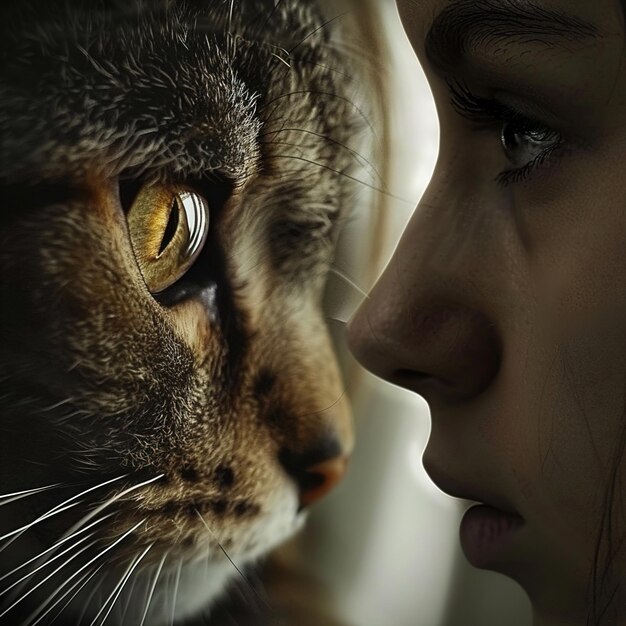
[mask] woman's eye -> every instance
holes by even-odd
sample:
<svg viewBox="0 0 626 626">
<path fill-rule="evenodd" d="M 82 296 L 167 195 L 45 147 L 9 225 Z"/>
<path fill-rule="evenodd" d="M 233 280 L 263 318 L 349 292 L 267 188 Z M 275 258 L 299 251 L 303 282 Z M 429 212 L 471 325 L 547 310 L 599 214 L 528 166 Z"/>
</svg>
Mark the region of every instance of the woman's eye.
<svg viewBox="0 0 626 626">
<path fill-rule="evenodd" d="M 517 124 L 510 122 L 505 122 L 502 128 L 500 140 L 504 151 L 511 164 L 516 167 L 521 167 L 534 160 L 541 155 L 546 148 L 554 144 L 555 140 L 554 134 L 547 129 L 541 130 L 529 130 L 521 128 Z"/>
<path fill-rule="evenodd" d="M 175 283 L 190 269 L 200 253 L 206 240 L 209 226 L 209 205 L 205 198 L 193 191 L 180 186 L 150 185 L 141 188 L 128 212 L 127 219 L 132 246 L 139 267 L 148 288 L 154 294 L 161 292 Z"/>
<path fill-rule="evenodd" d="M 500 143 L 506 157 L 513 167 L 498 174 L 495 180 L 499 184 L 505 186 L 525 179 L 536 169 L 543 165 L 564 142 L 562 135 L 496 99 L 479 96 L 472 93 L 467 86 L 452 82 L 448 82 L 452 95 L 451 103 L 454 109 L 463 117 L 479 124 L 483 128 L 498 128 L 500 135 Z"/>
</svg>

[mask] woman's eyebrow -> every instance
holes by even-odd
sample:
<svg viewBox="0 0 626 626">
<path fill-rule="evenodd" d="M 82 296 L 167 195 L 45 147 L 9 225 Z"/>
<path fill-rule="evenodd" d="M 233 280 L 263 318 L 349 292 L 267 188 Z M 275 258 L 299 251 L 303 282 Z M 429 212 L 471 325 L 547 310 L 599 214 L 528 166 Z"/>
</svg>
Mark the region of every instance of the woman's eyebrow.
<svg viewBox="0 0 626 626">
<path fill-rule="evenodd" d="M 455 0 L 434 19 L 426 38 L 425 45 L 426 56 L 435 68 L 443 73 L 459 66 L 472 50 L 496 43 L 503 45 L 528 45 L 553 47 L 570 43 L 596 39 L 599 33 L 598 28 L 578 17 L 553 9 L 541 7 L 531 1 L 521 0 Z"/>
</svg>

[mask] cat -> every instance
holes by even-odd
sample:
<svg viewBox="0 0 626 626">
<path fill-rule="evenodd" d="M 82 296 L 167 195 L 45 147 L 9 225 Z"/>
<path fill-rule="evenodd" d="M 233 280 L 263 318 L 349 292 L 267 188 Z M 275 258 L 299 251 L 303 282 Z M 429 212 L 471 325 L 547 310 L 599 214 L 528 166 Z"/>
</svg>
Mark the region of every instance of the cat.
<svg viewBox="0 0 626 626">
<path fill-rule="evenodd" d="M 364 79 L 334 38 L 343 16 L 325 12 L 316 0 L 132 0 L 5 0 L 0 7 L 0 174 L 2 190 L 0 257 L 0 386 L 0 624 L 122 624 L 158 626 L 206 616 L 232 580 L 246 575 L 241 571 L 301 528 L 309 505 L 340 481 L 353 444 L 350 410 L 320 304 L 340 229 L 351 211 L 358 159 L 350 141 L 368 134 L 368 117 L 354 101 Z"/>
</svg>

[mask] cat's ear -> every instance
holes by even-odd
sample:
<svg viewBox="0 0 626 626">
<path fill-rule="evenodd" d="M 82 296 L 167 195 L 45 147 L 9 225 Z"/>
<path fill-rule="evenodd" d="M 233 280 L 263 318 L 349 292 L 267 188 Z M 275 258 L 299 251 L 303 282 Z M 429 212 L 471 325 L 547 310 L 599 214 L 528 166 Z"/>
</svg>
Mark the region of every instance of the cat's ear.
<svg viewBox="0 0 626 626">
<path fill-rule="evenodd" d="M 209 229 L 210 208 L 207 200 L 199 194 L 187 188 L 169 185 L 147 185 L 140 190 L 131 206 L 127 216 L 128 227 L 133 250 L 139 267 L 149 291 L 154 294 L 163 291 L 180 279 L 194 263 L 203 248 Z"/>
</svg>

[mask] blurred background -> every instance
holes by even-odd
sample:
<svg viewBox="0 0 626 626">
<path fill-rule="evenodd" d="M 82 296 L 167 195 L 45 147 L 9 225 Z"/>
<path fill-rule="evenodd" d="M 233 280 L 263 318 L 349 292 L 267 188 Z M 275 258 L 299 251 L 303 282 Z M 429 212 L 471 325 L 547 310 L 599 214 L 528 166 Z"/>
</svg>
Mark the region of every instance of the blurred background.
<svg viewBox="0 0 626 626">
<path fill-rule="evenodd" d="M 427 404 L 418 396 L 362 373 L 354 402 L 358 443 L 345 481 L 328 497 L 314 509 L 300 546 L 311 569 L 331 590 L 341 619 L 354 626 L 531 626 L 530 604 L 517 584 L 496 573 L 475 570 L 468 565 L 459 549 L 458 530 L 461 517 L 468 504 L 440 493 L 423 470 L 421 458 L 429 436 L 430 422 Z M 428 85 L 401 28 L 393 2 L 377 3 L 381 25 L 392 43 L 390 73 L 393 97 L 390 112 L 393 142 L 391 191 L 387 208 L 389 223 L 382 269 L 431 176 L 438 150 L 438 124 Z M 335 264 L 337 273 L 331 277 L 326 299 L 329 322 L 345 363 L 349 361 L 343 338 L 345 324 L 370 285 L 362 270 L 370 216 L 362 215 L 348 223 Z M 363 205 L 367 204 L 368 189 L 363 189 Z"/>
</svg>

